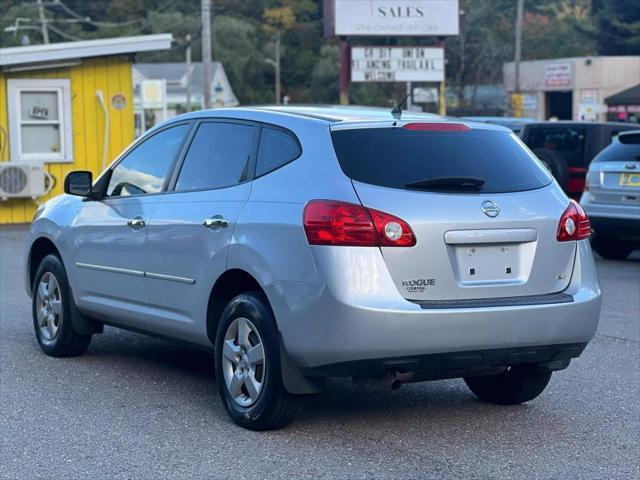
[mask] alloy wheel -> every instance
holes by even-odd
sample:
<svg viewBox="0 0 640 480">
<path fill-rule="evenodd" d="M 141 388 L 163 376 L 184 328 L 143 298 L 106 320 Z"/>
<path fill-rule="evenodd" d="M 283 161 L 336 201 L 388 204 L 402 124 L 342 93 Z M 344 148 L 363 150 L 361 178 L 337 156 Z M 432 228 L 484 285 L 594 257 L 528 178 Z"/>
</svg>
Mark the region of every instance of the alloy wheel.
<svg viewBox="0 0 640 480">
<path fill-rule="evenodd" d="M 258 399 L 264 387 L 265 375 L 265 354 L 262 340 L 256 327 L 250 320 L 244 317 L 240 317 L 233 320 L 227 329 L 222 346 L 222 368 L 227 389 L 232 398 L 239 406 L 248 407 L 254 404 Z"/>
<path fill-rule="evenodd" d="M 50 272 L 46 272 L 41 278 L 37 288 L 36 297 L 36 312 L 37 322 L 41 337 L 44 341 L 51 342 L 56 338 L 61 325 L 63 313 L 62 306 L 62 299 L 59 284 L 55 276 Z"/>
</svg>

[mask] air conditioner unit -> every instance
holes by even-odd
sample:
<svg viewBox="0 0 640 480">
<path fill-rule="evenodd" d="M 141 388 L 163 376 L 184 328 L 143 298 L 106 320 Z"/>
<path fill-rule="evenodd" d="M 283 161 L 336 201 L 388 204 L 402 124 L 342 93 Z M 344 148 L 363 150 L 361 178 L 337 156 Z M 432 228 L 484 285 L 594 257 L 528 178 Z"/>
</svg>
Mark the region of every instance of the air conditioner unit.
<svg viewBox="0 0 640 480">
<path fill-rule="evenodd" d="M 4 201 L 10 198 L 30 198 L 35 199 L 46 194 L 48 189 L 45 183 L 45 179 L 48 175 L 45 171 L 43 163 L 11 162 L 0 162 L 0 200 Z"/>
</svg>

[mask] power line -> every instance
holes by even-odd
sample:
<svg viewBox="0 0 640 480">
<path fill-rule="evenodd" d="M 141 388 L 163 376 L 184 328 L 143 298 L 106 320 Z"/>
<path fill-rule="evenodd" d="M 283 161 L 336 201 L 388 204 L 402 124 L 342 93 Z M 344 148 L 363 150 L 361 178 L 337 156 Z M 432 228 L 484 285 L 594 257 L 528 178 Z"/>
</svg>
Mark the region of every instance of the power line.
<svg viewBox="0 0 640 480">
<path fill-rule="evenodd" d="M 74 41 L 81 41 L 88 40 L 67 33 L 50 24 L 48 24 L 48 28 L 52 31 L 61 36 L 64 38 Z"/>
<path fill-rule="evenodd" d="M 107 22 L 93 21 L 90 17 L 81 15 L 69 7 L 60 0 L 55 0 L 52 2 L 44 4 L 49 8 L 59 7 L 69 15 L 90 25 L 100 28 L 119 28 L 145 22 L 143 18 L 136 19 L 123 22 Z"/>
</svg>

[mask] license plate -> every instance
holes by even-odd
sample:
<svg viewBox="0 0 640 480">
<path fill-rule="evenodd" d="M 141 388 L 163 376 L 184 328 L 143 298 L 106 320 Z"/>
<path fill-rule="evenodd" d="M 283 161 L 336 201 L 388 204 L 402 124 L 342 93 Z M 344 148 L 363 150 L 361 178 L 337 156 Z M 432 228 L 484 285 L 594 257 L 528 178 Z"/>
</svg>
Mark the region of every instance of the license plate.
<svg viewBox="0 0 640 480">
<path fill-rule="evenodd" d="M 625 187 L 640 187 L 640 172 L 636 173 L 621 173 L 619 179 L 619 185 Z"/>
</svg>

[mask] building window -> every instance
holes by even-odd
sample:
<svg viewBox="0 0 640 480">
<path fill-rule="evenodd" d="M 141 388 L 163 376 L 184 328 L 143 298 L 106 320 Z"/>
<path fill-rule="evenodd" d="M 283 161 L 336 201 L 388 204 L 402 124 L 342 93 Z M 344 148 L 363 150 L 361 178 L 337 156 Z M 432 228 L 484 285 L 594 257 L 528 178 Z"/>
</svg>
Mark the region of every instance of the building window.
<svg viewBox="0 0 640 480">
<path fill-rule="evenodd" d="M 47 163 L 62 162 L 73 162 L 73 151 L 71 129 L 71 108 L 70 81 L 66 79 L 46 79 L 40 80 L 8 79 L 9 128 L 11 161 L 42 161 Z"/>
</svg>

